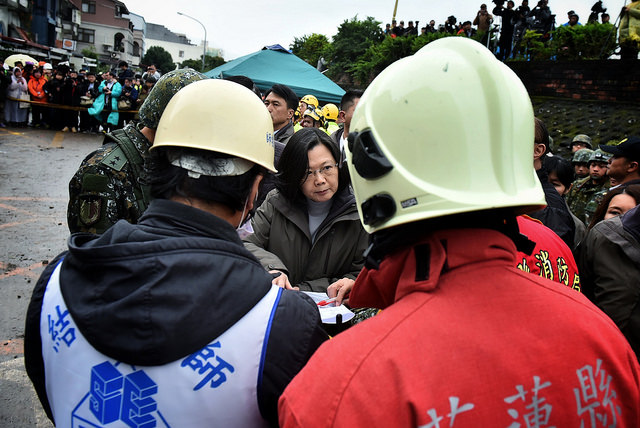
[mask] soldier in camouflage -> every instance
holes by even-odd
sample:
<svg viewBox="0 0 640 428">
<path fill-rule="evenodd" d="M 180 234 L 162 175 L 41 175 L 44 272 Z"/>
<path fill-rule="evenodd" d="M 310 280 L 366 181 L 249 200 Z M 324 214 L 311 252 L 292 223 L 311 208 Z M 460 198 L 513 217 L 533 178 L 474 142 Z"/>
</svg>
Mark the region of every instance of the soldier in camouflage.
<svg viewBox="0 0 640 428">
<path fill-rule="evenodd" d="M 588 161 L 594 151 L 586 148 L 576 151 L 573 155 L 572 160 L 572 164 L 574 168 L 575 180 L 583 179 L 589 176 L 589 168 Z"/>
<path fill-rule="evenodd" d="M 609 188 L 609 181 L 607 175 L 607 167 L 610 156 L 599 148 L 591 154 L 588 162 L 589 168 L 589 176 L 575 181 L 567 197 L 567 202 L 573 214 L 587 225 L 589 224 L 589 220 L 585 214 L 586 207 L 594 196 L 596 194 Z"/>
<path fill-rule="evenodd" d="M 573 139 L 570 145 L 571 152 L 574 153 L 579 150 L 586 148 L 593 149 L 592 144 L 592 140 L 588 135 L 584 134 L 577 134 Z"/>
<path fill-rule="evenodd" d="M 100 234 L 121 219 L 135 224 L 149 204 L 148 189 L 142 183 L 143 160 L 153 142 L 160 117 L 171 98 L 182 88 L 191 83 L 208 78 L 202 74 L 191 69 L 182 69 L 165 74 L 155 85 L 139 111 L 140 124 L 129 124 L 123 129 L 107 134 L 102 147 L 87 156 L 69 183 L 69 193 L 70 197 L 67 214 L 68 226 L 71 233 L 82 232 Z"/>
<path fill-rule="evenodd" d="M 611 181 L 615 187 L 636 184 L 640 184 L 640 137 L 636 136 L 631 136 L 624 139 L 617 145 L 600 145 L 599 148 L 609 155 L 608 171 Z M 607 191 L 606 189 L 595 194 L 587 204 L 585 211 L 585 216 L 589 223 L 599 205 L 606 195 Z"/>
</svg>

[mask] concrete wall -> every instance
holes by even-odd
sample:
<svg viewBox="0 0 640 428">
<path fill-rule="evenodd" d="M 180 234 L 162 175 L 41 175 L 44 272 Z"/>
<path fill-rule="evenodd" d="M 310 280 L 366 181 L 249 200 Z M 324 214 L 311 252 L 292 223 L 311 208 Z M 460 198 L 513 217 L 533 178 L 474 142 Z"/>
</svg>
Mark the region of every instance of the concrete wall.
<svg viewBox="0 0 640 428">
<path fill-rule="evenodd" d="M 622 102 L 640 102 L 640 61 L 602 60 L 584 61 L 566 61 L 507 62 L 508 66 L 515 71 L 525 85 L 531 96 L 544 96 L 573 99 Z"/>
</svg>

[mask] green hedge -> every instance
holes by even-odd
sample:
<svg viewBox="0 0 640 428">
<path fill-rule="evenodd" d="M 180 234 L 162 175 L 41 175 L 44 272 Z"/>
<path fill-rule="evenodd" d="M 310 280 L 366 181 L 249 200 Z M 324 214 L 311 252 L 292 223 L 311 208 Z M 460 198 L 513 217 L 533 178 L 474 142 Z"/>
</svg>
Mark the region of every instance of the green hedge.
<svg viewBox="0 0 640 428">
<path fill-rule="evenodd" d="M 519 46 L 514 47 L 515 56 L 514 60 L 579 60 L 602 59 L 610 57 L 618 47 L 615 28 L 612 24 L 604 24 L 594 23 L 572 28 L 566 27 L 559 27 L 553 31 L 546 37 L 533 31 L 526 32 Z M 347 71 L 361 85 L 365 85 L 390 64 L 401 58 L 411 55 L 430 42 L 445 37 L 456 37 L 450 34 L 437 32 L 425 35 L 400 37 L 394 38 L 387 36 L 381 42 L 372 44 L 355 62 Z"/>
</svg>

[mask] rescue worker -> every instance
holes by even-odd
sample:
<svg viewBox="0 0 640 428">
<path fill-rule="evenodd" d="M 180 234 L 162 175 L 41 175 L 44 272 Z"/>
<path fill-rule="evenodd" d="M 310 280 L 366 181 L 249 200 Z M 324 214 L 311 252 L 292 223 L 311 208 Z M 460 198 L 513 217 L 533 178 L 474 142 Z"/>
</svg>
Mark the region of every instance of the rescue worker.
<svg viewBox="0 0 640 428">
<path fill-rule="evenodd" d="M 339 130 L 340 128 L 337 123 L 339 115 L 339 111 L 338 107 L 334 104 L 328 103 L 321 110 L 324 116 L 325 120 L 326 132 L 331 135 Z"/>
<path fill-rule="evenodd" d="M 515 73 L 478 42 L 453 36 L 431 42 L 411 57 L 403 58 L 382 71 L 367 88 L 354 114 L 346 157 L 361 220 L 372 236 L 365 267 L 359 274 L 349 298 L 349 305 L 383 308 L 378 315 L 343 332 L 321 346 L 287 388 L 278 403 L 281 428 L 318 426 L 345 427 L 393 426 L 398 427 L 558 426 L 591 426 L 597 408 L 599 420 L 616 421 L 618 427 L 640 427 L 640 369 L 631 348 L 615 325 L 581 294 L 543 278 L 520 272 L 515 266 L 515 250 L 531 245 L 518 231 L 515 215 L 537 209 L 546 202 L 531 161 L 534 126 L 533 110 L 526 89 Z M 460 99 L 474 99 L 475 103 L 459 103 Z"/>
<path fill-rule="evenodd" d="M 588 162 L 593 150 L 585 148 L 584 149 L 580 149 L 573 153 L 572 162 L 574 169 L 576 180 L 585 178 L 589 176 L 589 169 Z"/>
<path fill-rule="evenodd" d="M 68 226 L 71 233 L 86 232 L 101 234 L 122 218 L 135 224 L 148 205 L 150 200 L 147 187 L 140 182 L 143 165 L 143 159 L 154 140 L 156 130 L 161 116 L 170 99 L 182 88 L 189 84 L 207 78 L 202 74 L 191 69 L 181 69 L 165 74 L 151 91 L 139 111 L 140 124 L 130 123 L 123 129 L 114 131 L 106 135 L 103 145 L 85 158 L 69 183 L 69 201 L 67 215 Z"/>
<path fill-rule="evenodd" d="M 300 123 L 302 128 L 309 127 L 313 127 L 318 128 L 324 130 L 324 117 L 320 109 L 307 108 L 302 115 L 302 119 Z"/>
<path fill-rule="evenodd" d="M 593 151 L 588 161 L 589 171 L 589 176 L 574 182 L 567 196 L 567 202 L 572 213 L 588 226 L 589 222 L 585 214 L 585 208 L 588 203 L 596 193 L 609 188 L 609 181 L 607 175 L 607 167 L 610 156 L 600 149 Z"/>
<path fill-rule="evenodd" d="M 319 103 L 317 98 L 313 95 L 309 94 L 301 98 L 299 104 L 300 115 L 302 116 L 309 106 L 311 106 L 315 109 L 319 108 Z"/>
<path fill-rule="evenodd" d="M 271 284 L 272 278 L 243 246 L 236 231 L 251 213 L 264 170 L 274 171 L 273 129 L 270 115 L 254 93 L 236 83 L 210 78 L 185 87 L 172 98 L 158 124 L 156 137 L 144 165 L 153 200 L 137 225 L 121 221 L 101 235 L 76 234 L 69 239 L 69 250 L 56 258 L 44 271 L 35 288 L 28 313 L 25 337 L 25 365 L 48 417 L 59 427 L 82 426 L 161 426 L 202 427 L 211 426 L 257 427 L 277 424 L 277 400 L 286 385 L 327 336 L 322 329 L 317 305 L 305 294 L 284 290 Z"/>
</svg>

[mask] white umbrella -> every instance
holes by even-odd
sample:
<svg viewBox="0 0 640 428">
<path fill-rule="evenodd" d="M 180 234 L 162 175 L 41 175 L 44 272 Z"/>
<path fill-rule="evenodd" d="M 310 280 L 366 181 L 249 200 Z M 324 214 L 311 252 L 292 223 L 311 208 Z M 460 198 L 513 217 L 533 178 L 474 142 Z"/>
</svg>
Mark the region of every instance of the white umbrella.
<svg viewBox="0 0 640 428">
<path fill-rule="evenodd" d="M 12 67 L 14 67 L 16 62 L 20 61 L 25 66 L 27 62 L 31 62 L 35 65 L 37 65 L 39 61 L 30 56 L 25 54 L 15 54 L 8 56 L 4 61 L 4 63 Z"/>
</svg>

